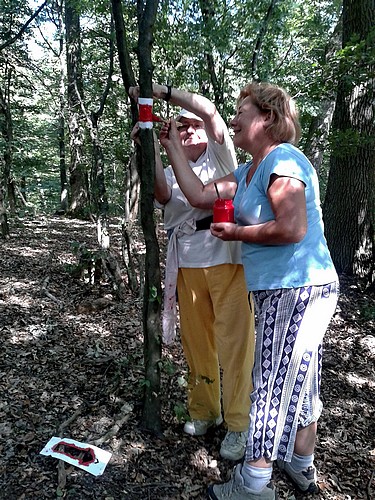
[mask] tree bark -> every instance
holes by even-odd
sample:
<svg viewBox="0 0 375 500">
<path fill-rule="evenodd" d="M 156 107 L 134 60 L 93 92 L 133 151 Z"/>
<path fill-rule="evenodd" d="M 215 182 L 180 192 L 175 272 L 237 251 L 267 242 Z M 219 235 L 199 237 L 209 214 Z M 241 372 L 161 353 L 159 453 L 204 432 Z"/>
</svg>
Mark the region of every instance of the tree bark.
<svg viewBox="0 0 375 500">
<path fill-rule="evenodd" d="M 103 114 L 108 95 L 111 88 L 112 77 L 114 69 L 114 26 L 112 17 L 109 45 L 109 61 L 106 85 L 103 90 L 97 111 L 92 112 L 88 121 L 89 125 L 93 148 L 93 156 L 94 160 L 91 172 L 91 182 L 93 197 L 93 206 L 95 210 L 99 215 L 102 220 L 102 226 L 107 229 L 107 224 L 108 200 L 106 191 L 104 169 L 105 171 L 103 150 L 99 135 L 99 121 Z"/>
<path fill-rule="evenodd" d="M 320 100 L 319 114 L 312 118 L 305 143 L 304 152 L 311 162 L 320 175 L 324 157 L 324 153 L 327 149 L 330 129 L 331 129 L 332 120 L 335 107 L 336 91 L 331 91 Z M 324 66 L 331 65 L 333 57 L 337 57 L 337 54 L 341 47 L 342 37 L 342 18 L 340 17 L 325 52 Z"/>
<path fill-rule="evenodd" d="M 66 50 L 67 50 L 68 108 L 68 123 L 70 143 L 70 162 L 69 167 L 71 196 L 70 205 L 68 213 L 72 216 L 86 218 L 89 214 L 88 175 L 83 160 L 84 130 L 84 118 L 80 104 L 83 94 L 80 30 L 80 17 L 75 4 L 74 0 L 67 0 L 65 6 Z"/>
<path fill-rule="evenodd" d="M 142 416 L 142 427 L 156 434 L 161 432 L 160 371 L 161 349 L 160 314 L 161 306 L 161 292 L 159 250 L 153 218 L 153 201 L 155 163 L 152 130 L 142 130 L 140 136 L 142 147 L 137 146 L 137 163 L 141 189 L 141 219 L 146 248 L 145 283 L 144 290 L 143 307 L 144 354 L 145 366 L 144 400 Z M 151 56 L 152 32 L 158 4 L 157 0 L 138 1 L 137 6 L 139 33 L 138 54 L 140 69 L 140 85 L 141 95 L 145 97 L 152 97 L 152 69 Z M 134 86 L 136 81 L 132 69 L 130 57 L 126 41 L 121 0 L 111 0 L 115 25 L 118 53 L 123 83 L 127 93 L 130 86 Z M 131 112 L 133 124 L 138 121 L 138 112 L 136 103 L 131 99 Z"/>
<path fill-rule="evenodd" d="M 60 71 L 59 75 L 60 79 L 59 96 L 59 118 L 58 129 L 59 151 L 60 184 L 60 209 L 62 213 L 66 213 L 69 205 L 69 190 L 66 161 L 65 148 L 65 117 L 66 101 L 65 94 L 66 90 L 65 86 L 66 76 L 66 56 L 64 36 L 63 3 L 64 0 L 58 0 L 56 4 L 58 19 L 59 52 L 59 57 Z"/>
<path fill-rule="evenodd" d="M 258 63 L 258 57 L 269 25 L 274 11 L 277 0 L 271 0 L 268 8 L 264 18 L 256 40 L 255 46 L 252 57 L 251 64 L 251 77 L 256 78 Z"/>
<path fill-rule="evenodd" d="M 217 108 L 221 109 L 224 102 L 224 93 L 223 82 L 218 77 L 215 66 L 215 61 L 213 55 L 213 49 L 210 37 L 212 36 L 212 19 L 214 18 L 216 6 L 215 5 L 215 1 L 209 0 L 199 0 L 200 9 L 202 14 L 203 22 L 205 29 L 204 37 L 206 38 L 208 48 L 205 52 L 205 57 L 207 64 L 207 70 L 213 90 L 214 96 L 214 101 Z M 207 93 L 205 88 L 202 88 L 202 93 L 205 94 Z"/>
<path fill-rule="evenodd" d="M 4 239 L 8 239 L 10 235 L 9 227 L 8 223 L 7 214 L 4 197 L 4 191 L 1 180 L 0 183 L 0 225 L 1 237 Z"/>
<path fill-rule="evenodd" d="M 138 155 L 138 161 L 141 185 L 141 219 L 146 247 L 145 278 L 143 309 L 144 343 L 145 373 L 144 401 L 142 417 L 142 426 L 155 433 L 161 432 L 161 408 L 160 393 L 161 387 L 160 372 L 161 350 L 161 329 L 160 324 L 161 302 L 161 288 L 159 250 L 154 221 L 154 193 L 155 159 L 152 129 L 141 129 L 141 155 Z M 139 33 L 138 48 L 140 92 L 143 97 L 152 97 L 152 77 L 153 71 L 151 57 L 151 50 L 153 39 L 152 33 L 158 5 L 158 0 L 149 0 L 145 2 L 138 0 L 138 17 Z"/>
<path fill-rule="evenodd" d="M 4 238 L 9 235 L 4 233 L 9 228 L 7 222 L 7 210 L 9 206 L 11 214 L 15 212 L 15 203 L 16 205 L 14 190 L 11 177 L 13 158 L 13 124 L 9 98 L 11 77 L 11 72 L 10 68 L 7 68 L 7 87 L 4 93 L 0 87 L 0 112 L 3 116 L 3 120 L 1 122 L 1 133 L 5 144 L 3 154 L 1 177 L 2 203 L 1 215 L 2 221 L 2 229 Z"/>
<path fill-rule="evenodd" d="M 0 51 L 11 45 L 21 38 L 23 34 L 24 34 L 28 27 L 44 8 L 48 3 L 48 0 L 46 0 L 30 17 L 27 21 L 27 22 L 23 24 L 18 33 L 8 40 L 2 44 L 0 46 Z"/>
<path fill-rule="evenodd" d="M 343 0 L 343 42 L 344 56 L 341 61 L 341 75 L 339 79 L 336 106 L 333 119 L 332 136 L 333 147 L 330 163 L 330 170 L 325 201 L 323 209 L 327 238 L 331 253 L 338 272 L 367 278 L 370 284 L 374 281 L 375 246 L 374 242 L 375 192 L 375 121 L 373 104 L 375 91 L 375 64 L 373 56 L 375 9 L 373 0 Z"/>
</svg>

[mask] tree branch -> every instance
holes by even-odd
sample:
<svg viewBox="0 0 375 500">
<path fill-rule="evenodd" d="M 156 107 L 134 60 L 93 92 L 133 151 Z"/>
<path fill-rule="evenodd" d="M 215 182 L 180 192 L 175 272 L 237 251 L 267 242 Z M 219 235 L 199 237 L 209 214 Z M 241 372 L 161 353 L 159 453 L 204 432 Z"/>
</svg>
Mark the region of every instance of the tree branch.
<svg viewBox="0 0 375 500">
<path fill-rule="evenodd" d="M 35 12 L 21 28 L 17 34 L 15 35 L 10 39 L 1 45 L 0 46 L 0 51 L 12 44 L 17 40 L 21 38 L 23 34 L 31 23 L 39 14 L 47 4 L 48 4 L 49 0 L 46 0 Z"/>
</svg>

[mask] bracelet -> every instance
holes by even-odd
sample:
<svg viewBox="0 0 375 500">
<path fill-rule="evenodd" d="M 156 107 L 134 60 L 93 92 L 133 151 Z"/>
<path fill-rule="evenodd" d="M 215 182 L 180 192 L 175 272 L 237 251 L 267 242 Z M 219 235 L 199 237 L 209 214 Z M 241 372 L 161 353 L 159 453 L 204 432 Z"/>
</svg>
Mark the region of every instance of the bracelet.
<svg viewBox="0 0 375 500">
<path fill-rule="evenodd" d="M 167 102 L 169 102 L 170 98 L 171 98 L 172 86 L 170 85 L 166 85 L 167 89 L 166 96 L 165 94 L 164 100 Z"/>
</svg>

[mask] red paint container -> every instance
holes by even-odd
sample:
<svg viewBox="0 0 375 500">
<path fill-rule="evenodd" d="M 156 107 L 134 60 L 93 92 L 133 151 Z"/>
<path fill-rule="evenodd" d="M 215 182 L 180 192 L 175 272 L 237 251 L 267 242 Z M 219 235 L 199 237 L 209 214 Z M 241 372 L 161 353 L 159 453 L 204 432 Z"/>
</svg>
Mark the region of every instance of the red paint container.
<svg viewBox="0 0 375 500">
<path fill-rule="evenodd" d="M 231 199 L 227 199 L 217 198 L 214 204 L 213 211 L 213 223 L 222 222 L 228 222 L 235 223 L 234 216 L 234 207 Z"/>
</svg>

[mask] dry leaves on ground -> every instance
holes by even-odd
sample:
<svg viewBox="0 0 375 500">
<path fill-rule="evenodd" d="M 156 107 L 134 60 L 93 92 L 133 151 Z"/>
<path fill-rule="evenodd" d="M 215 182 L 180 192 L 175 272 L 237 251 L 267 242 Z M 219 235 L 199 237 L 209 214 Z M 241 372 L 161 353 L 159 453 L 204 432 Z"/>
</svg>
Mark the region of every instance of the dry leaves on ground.
<svg viewBox="0 0 375 500">
<path fill-rule="evenodd" d="M 142 394 L 143 358 L 141 300 L 131 294 L 120 304 L 114 297 L 110 284 L 90 285 L 74 272 L 76 261 L 72 243 L 84 244 L 89 248 L 95 248 L 95 226 L 91 223 L 60 218 L 42 218 L 35 220 L 19 219 L 11 222 L 12 234 L 9 240 L 0 243 L 0 316 L 1 345 L 0 386 L 0 498 L 26 500 L 59 498 L 76 499 L 204 499 L 207 483 L 228 478 L 232 464 L 220 458 L 218 451 L 226 430 L 221 427 L 198 439 L 185 436 L 176 415 L 182 414 L 186 399 L 182 382 L 186 376 L 186 367 L 179 343 L 164 348 L 164 360 L 169 369 L 163 373 L 163 409 L 164 437 L 155 437 L 139 429 Z M 341 276 L 342 291 L 339 307 L 326 336 L 322 388 L 324 406 L 316 452 L 321 492 L 318 498 L 342 500 L 375 498 L 374 385 L 375 348 L 374 325 L 374 297 L 365 291 L 362 283 Z M 100 446 L 113 454 L 104 474 L 98 477 L 50 457 L 40 456 L 40 451 L 52 436 L 68 437 Z M 274 474 L 281 499 L 301 498 L 287 479 L 275 468 Z M 112 245 L 120 257 L 121 229 L 116 220 L 111 223 Z"/>
</svg>

